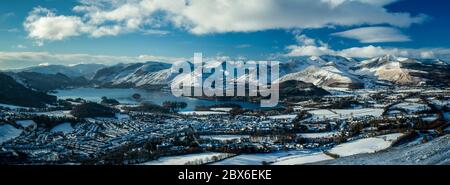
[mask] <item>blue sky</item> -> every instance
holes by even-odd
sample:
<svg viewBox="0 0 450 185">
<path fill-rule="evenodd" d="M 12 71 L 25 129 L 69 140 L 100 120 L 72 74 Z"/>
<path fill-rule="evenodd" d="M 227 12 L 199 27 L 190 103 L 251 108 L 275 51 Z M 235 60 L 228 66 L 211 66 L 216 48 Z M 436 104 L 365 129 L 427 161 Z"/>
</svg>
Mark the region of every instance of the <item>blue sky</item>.
<svg viewBox="0 0 450 185">
<path fill-rule="evenodd" d="M 387 54 L 418 58 L 440 58 L 448 60 L 450 55 L 450 26 L 449 22 L 450 14 L 446 9 L 450 5 L 448 1 L 402 0 L 244 0 L 176 0 L 172 1 L 156 0 L 115 0 L 111 1 L 97 0 L 92 1 L 78 0 L 59 1 L 55 0 L 32 1 L 28 0 L 0 1 L 0 68 L 16 68 L 49 63 L 56 64 L 133 62 L 149 60 L 159 60 L 169 62 L 191 58 L 194 52 L 201 52 L 208 57 L 245 58 L 254 60 L 277 59 L 282 60 L 289 57 L 330 54 L 364 58 Z"/>
</svg>

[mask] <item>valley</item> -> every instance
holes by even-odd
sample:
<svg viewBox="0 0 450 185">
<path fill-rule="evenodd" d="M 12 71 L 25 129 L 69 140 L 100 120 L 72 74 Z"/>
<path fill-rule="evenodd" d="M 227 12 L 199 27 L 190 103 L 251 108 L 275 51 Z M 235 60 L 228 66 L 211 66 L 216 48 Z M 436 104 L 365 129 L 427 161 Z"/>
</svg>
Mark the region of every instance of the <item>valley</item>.
<svg viewBox="0 0 450 185">
<path fill-rule="evenodd" d="M 169 86 L 176 75 L 170 72 L 171 64 L 158 62 L 135 63 L 110 65 L 41 66 L 6 72 L 0 76 L 3 84 L 12 84 L 4 87 L 0 99 L 0 164 L 138 164 L 151 165 L 157 164 L 220 165 L 288 165 L 318 163 L 347 163 L 346 158 L 358 156 L 371 156 L 384 151 L 397 151 L 412 147 L 420 148 L 447 137 L 449 133 L 450 93 L 448 78 L 450 66 L 439 60 L 420 61 L 387 55 L 371 59 L 359 60 L 337 56 L 326 56 L 291 59 L 280 64 L 280 100 L 278 106 L 270 108 L 262 108 L 251 98 L 229 98 L 175 97 L 170 92 Z M 206 65 L 211 68 L 222 63 Z M 238 75 L 237 80 L 244 78 Z"/>
</svg>

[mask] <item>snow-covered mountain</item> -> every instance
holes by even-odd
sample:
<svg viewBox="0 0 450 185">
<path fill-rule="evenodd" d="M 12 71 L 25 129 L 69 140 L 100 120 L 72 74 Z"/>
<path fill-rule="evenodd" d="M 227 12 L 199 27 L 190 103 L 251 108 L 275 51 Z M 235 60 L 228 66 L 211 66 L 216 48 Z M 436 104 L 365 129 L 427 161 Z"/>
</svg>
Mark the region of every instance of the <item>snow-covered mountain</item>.
<svg viewBox="0 0 450 185">
<path fill-rule="evenodd" d="M 61 73 L 54 74 L 50 74 L 33 72 L 19 72 L 15 73 L 10 72 L 6 73 L 7 74 L 15 79 L 19 83 L 28 88 L 39 91 L 46 92 L 59 89 L 70 88 L 83 87 L 91 85 L 89 80 L 82 76 L 76 77 L 69 77 Z"/>
<path fill-rule="evenodd" d="M 60 73 L 72 78 L 77 77 L 83 77 L 87 79 L 91 79 L 95 74 L 98 70 L 105 67 L 105 65 L 99 64 L 78 64 L 76 65 L 67 66 L 61 65 L 47 65 L 31 67 L 13 71 L 16 72 L 32 72 L 44 74 L 50 74 L 54 75 Z"/>
<path fill-rule="evenodd" d="M 446 62 L 439 60 L 421 60 L 405 58 L 400 58 L 388 55 L 365 60 L 360 62 L 354 59 L 338 56 L 330 56 L 315 56 L 307 58 L 299 58 L 291 59 L 280 64 L 280 82 L 291 80 L 295 80 L 310 83 L 322 87 L 350 88 L 354 89 L 357 88 L 372 87 L 377 84 L 392 85 L 419 85 L 432 84 L 449 85 L 450 73 L 449 66 Z M 175 80 L 178 81 L 183 80 L 192 81 L 192 75 L 177 76 L 174 80 L 175 74 L 170 73 L 171 64 L 156 62 L 146 62 L 148 63 L 120 64 L 100 69 L 92 79 L 104 85 L 138 87 L 152 85 L 166 85 Z M 205 63 L 204 68 L 213 68 L 219 65 L 223 65 L 222 62 L 212 62 L 210 63 Z M 248 75 L 236 77 L 238 81 L 248 80 Z M 206 78 L 209 75 L 204 73 L 202 78 Z M 194 75 L 199 75 L 197 71 L 193 71 Z M 230 74 L 225 71 L 225 75 Z"/>
<path fill-rule="evenodd" d="M 301 59 L 291 60 L 281 65 L 281 81 L 292 80 L 297 80 L 312 83 L 318 86 L 327 87 L 364 88 L 369 88 L 380 84 L 387 85 L 407 85 L 411 86 L 432 85 L 439 85 L 450 86 L 450 65 L 442 60 L 403 58 L 390 55 L 380 56 L 359 62 L 354 59 L 336 56 L 328 56 L 312 57 L 305 59 Z"/>
<path fill-rule="evenodd" d="M 300 81 L 313 84 L 317 86 L 329 88 L 368 88 L 379 85 L 439 85 L 450 86 L 450 65 L 444 61 L 438 60 L 422 60 L 406 58 L 401 58 L 388 55 L 365 60 L 361 62 L 355 59 L 338 56 L 327 56 L 315 56 L 304 58 L 292 58 L 285 62 L 280 63 L 280 82 L 292 80 Z M 119 64 L 111 66 L 105 66 L 97 64 L 83 64 L 72 66 L 62 66 L 56 65 L 32 67 L 21 70 L 18 72 L 32 72 L 46 74 L 63 74 L 71 78 L 78 77 L 83 77 L 98 85 L 106 87 L 148 87 L 164 85 L 168 85 L 174 80 L 192 81 L 192 75 L 177 76 L 177 74 L 172 74 L 170 69 L 172 65 L 168 63 L 156 62 L 147 62 L 143 63 L 135 63 Z M 223 62 L 205 62 L 204 69 L 212 69 L 219 65 L 223 65 Z M 251 75 L 247 74 L 245 75 L 236 77 L 238 81 L 247 81 Z M 208 77 L 209 73 L 203 73 L 203 79 Z M 198 75 L 199 71 L 193 71 L 194 75 Z M 224 75 L 231 74 L 225 70 Z M 225 82 L 228 84 L 232 82 Z"/>
<path fill-rule="evenodd" d="M 137 87 L 153 85 L 163 85 L 168 84 L 173 77 L 170 70 L 171 64 L 164 63 L 158 62 L 147 62 L 145 63 L 120 64 L 108 67 L 98 70 L 94 77 L 93 76 L 93 81 L 101 85 L 116 86 L 126 86 Z"/>
<path fill-rule="evenodd" d="M 358 76 L 351 73 L 351 67 L 356 65 L 358 63 L 355 60 L 338 56 L 315 56 L 302 60 L 291 60 L 281 65 L 281 75 L 283 75 L 279 81 L 295 80 L 307 82 L 312 83 L 315 85 L 325 87 L 354 88 L 364 88 L 364 83 L 360 80 Z"/>
<path fill-rule="evenodd" d="M 449 85 L 450 70 L 450 66 L 446 63 L 440 60 L 420 60 L 408 58 L 401 58 L 390 55 L 379 57 L 363 61 L 352 69 L 354 74 L 363 77 L 377 81 L 383 81 L 398 85 L 410 85 L 415 86 L 429 84 L 438 84 Z"/>
</svg>

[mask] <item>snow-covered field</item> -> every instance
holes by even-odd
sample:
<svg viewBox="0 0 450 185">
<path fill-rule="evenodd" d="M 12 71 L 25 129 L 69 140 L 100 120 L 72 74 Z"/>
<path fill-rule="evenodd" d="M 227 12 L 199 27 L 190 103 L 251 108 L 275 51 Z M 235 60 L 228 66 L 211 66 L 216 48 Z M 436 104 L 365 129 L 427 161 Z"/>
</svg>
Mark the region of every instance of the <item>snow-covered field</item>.
<svg viewBox="0 0 450 185">
<path fill-rule="evenodd" d="M 131 117 L 130 116 L 126 114 L 116 113 L 115 116 L 118 120 L 127 120 Z"/>
<path fill-rule="evenodd" d="M 330 153 L 338 155 L 342 157 L 343 156 L 347 156 L 364 153 L 373 153 L 390 147 L 393 141 L 394 141 L 398 138 L 404 134 L 401 133 L 396 133 L 392 134 L 382 135 L 379 136 L 361 139 L 341 144 L 336 146 L 329 150 Z"/>
<path fill-rule="evenodd" d="M 330 109 L 332 110 L 324 109 L 320 109 L 307 111 L 313 115 L 310 119 L 313 120 L 326 118 L 328 119 L 332 119 L 347 118 L 351 116 L 355 117 L 370 116 L 378 117 L 382 115 L 383 111 L 383 109 L 379 108 L 365 108 L 361 109 Z"/>
<path fill-rule="evenodd" d="M 36 125 L 36 123 L 32 120 L 20 120 L 15 122 L 20 125 L 25 128 L 26 128 L 32 125 Z"/>
<path fill-rule="evenodd" d="M 301 137 L 310 139 L 317 138 L 327 138 L 335 136 L 339 133 L 335 131 L 331 132 L 327 132 L 317 133 L 302 133 L 296 134 Z"/>
<path fill-rule="evenodd" d="M 291 120 L 296 118 L 298 116 L 294 114 L 288 114 L 286 115 L 280 115 L 272 116 L 268 116 L 269 119 L 277 120 L 278 119 L 282 119 Z"/>
<path fill-rule="evenodd" d="M 406 145 L 395 147 L 390 148 L 382 152 L 373 153 L 367 154 L 362 154 L 339 158 L 338 159 L 319 162 L 316 164 L 327 165 L 333 164 L 342 165 L 440 165 L 450 165 L 450 135 L 447 135 L 434 139 L 429 142 L 421 144 L 410 145 Z"/>
<path fill-rule="evenodd" d="M 317 153 L 317 151 L 313 150 L 292 150 L 290 151 L 282 151 L 270 153 L 245 154 L 243 154 L 233 157 L 214 163 L 212 164 L 215 165 L 262 165 L 263 161 L 268 162 L 277 162 L 277 161 L 282 159 L 285 157 L 294 156 L 298 158 L 302 157 L 303 156 L 309 156 L 309 155 Z"/>
<path fill-rule="evenodd" d="M 210 108 L 211 111 L 217 111 L 228 112 L 232 110 L 232 108 Z"/>
<path fill-rule="evenodd" d="M 179 112 L 179 114 L 186 115 L 197 115 L 201 116 L 208 115 L 223 114 L 228 114 L 227 112 L 223 112 L 209 111 L 182 111 L 184 112 Z"/>
<path fill-rule="evenodd" d="M 0 126 L 0 144 L 7 141 L 11 139 L 13 139 L 19 136 L 22 132 L 22 130 L 20 129 L 18 129 L 8 124 L 5 124 Z"/>
<path fill-rule="evenodd" d="M 176 156 L 162 157 L 156 160 L 143 163 L 143 165 L 184 165 L 189 162 L 192 162 L 201 160 L 205 162 L 209 160 L 213 157 L 215 156 L 220 158 L 222 156 L 231 155 L 227 153 L 205 152 L 207 153 L 189 154 Z"/>
<path fill-rule="evenodd" d="M 318 152 L 310 155 L 294 155 L 290 156 L 282 157 L 276 160 L 272 165 L 295 165 L 312 163 L 326 160 L 330 160 L 333 159 L 333 158 L 327 155 L 322 152 Z"/>
<path fill-rule="evenodd" d="M 424 121 L 427 122 L 432 122 L 438 119 L 438 116 L 436 115 L 430 115 L 432 116 L 422 117 L 423 122 Z"/>
<path fill-rule="evenodd" d="M 449 106 L 450 104 L 450 100 L 439 100 L 431 99 L 430 101 L 435 105 L 440 108 L 444 106 Z"/>
<path fill-rule="evenodd" d="M 247 138 L 251 137 L 248 135 L 203 135 L 199 137 L 203 139 L 208 139 L 224 141 L 234 140 L 236 139 Z"/>
<path fill-rule="evenodd" d="M 410 102 L 416 103 L 421 101 L 421 99 L 417 98 L 409 98 L 405 99 L 405 101 Z"/>
<path fill-rule="evenodd" d="M 415 103 L 411 103 L 403 102 L 405 103 L 400 103 L 392 107 L 393 108 L 400 108 L 404 109 L 409 113 L 407 114 L 412 114 L 416 112 L 424 110 L 429 110 L 430 108 L 425 104 Z"/>
<path fill-rule="evenodd" d="M 73 132 L 74 128 L 72 127 L 70 123 L 63 123 L 61 124 L 60 124 L 56 126 L 51 129 L 51 132 L 57 133 L 58 132 L 63 132 L 65 134 Z"/>
<path fill-rule="evenodd" d="M 52 111 L 50 112 L 39 112 L 34 114 L 39 115 L 44 115 L 56 117 L 73 117 L 70 113 L 70 111 Z"/>
</svg>

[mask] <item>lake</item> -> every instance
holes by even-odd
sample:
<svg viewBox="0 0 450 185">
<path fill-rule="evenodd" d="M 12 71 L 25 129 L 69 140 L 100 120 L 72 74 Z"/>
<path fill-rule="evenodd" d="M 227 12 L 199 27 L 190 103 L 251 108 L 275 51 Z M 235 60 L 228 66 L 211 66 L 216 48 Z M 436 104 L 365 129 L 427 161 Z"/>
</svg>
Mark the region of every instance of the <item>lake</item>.
<svg viewBox="0 0 450 185">
<path fill-rule="evenodd" d="M 224 103 L 232 103 L 240 105 L 244 108 L 251 109 L 261 109 L 260 105 L 259 103 L 255 103 L 240 101 L 230 101 L 208 100 L 203 100 L 194 98 L 184 97 L 177 97 L 173 96 L 170 92 L 156 91 L 147 91 L 147 90 L 128 88 L 130 89 L 104 88 L 78 88 L 74 89 L 57 90 L 53 95 L 57 96 L 60 100 L 61 99 L 73 98 L 71 99 L 80 98 L 94 102 L 100 102 L 102 97 L 104 96 L 111 99 L 115 99 L 123 104 L 139 104 L 140 102 L 149 101 L 161 105 L 165 101 L 182 101 L 188 104 L 186 108 L 181 111 L 193 111 L 197 105 L 207 106 Z M 141 99 L 137 100 L 131 97 L 136 93 L 141 94 Z"/>
</svg>

